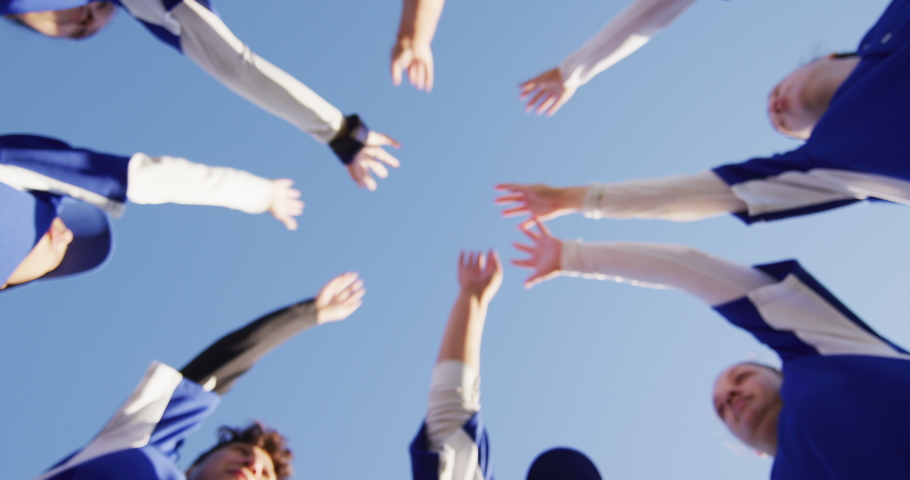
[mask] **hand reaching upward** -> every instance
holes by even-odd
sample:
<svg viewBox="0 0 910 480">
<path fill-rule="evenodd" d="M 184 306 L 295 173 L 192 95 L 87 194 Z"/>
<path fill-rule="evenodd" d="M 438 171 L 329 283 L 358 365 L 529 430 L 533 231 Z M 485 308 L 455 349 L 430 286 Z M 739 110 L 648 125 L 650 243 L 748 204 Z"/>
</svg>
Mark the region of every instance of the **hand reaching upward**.
<svg viewBox="0 0 910 480">
<path fill-rule="evenodd" d="M 533 269 L 534 271 L 526 280 L 524 286 L 528 288 L 558 275 L 561 269 L 562 241 L 552 236 L 547 227 L 536 219 L 531 219 L 539 230 L 539 234 L 527 228 L 521 230 L 532 240 L 533 246 L 525 245 L 517 242 L 513 244 L 517 249 L 530 255 L 529 259 L 512 260 L 512 264 L 521 267 Z"/>
<path fill-rule="evenodd" d="M 356 272 L 348 272 L 332 279 L 324 286 L 316 296 L 315 303 L 317 310 L 317 324 L 322 324 L 342 320 L 348 317 L 362 305 L 362 299 L 365 294 L 363 283 Z"/>
</svg>

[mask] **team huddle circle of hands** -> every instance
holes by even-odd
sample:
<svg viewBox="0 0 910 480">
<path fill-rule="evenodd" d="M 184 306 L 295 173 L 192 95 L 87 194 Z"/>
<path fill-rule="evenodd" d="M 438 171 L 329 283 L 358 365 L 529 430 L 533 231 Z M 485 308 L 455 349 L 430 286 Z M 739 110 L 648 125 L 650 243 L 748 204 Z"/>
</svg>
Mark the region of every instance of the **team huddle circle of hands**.
<svg viewBox="0 0 910 480">
<path fill-rule="evenodd" d="M 909 154 L 902 115 L 876 115 L 856 106 L 885 100 L 899 112 L 910 110 L 910 48 L 910 0 L 894 0 L 853 52 L 830 54 L 798 67 L 769 91 L 766 114 L 777 132 L 806 142 L 799 149 L 690 174 L 561 188 L 540 184 L 500 183 L 494 203 L 505 217 L 518 217 L 524 241 L 512 243 L 518 254 L 510 263 L 531 272 L 524 282 L 526 289 L 563 274 L 589 275 L 649 287 L 673 287 L 695 296 L 779 355 L 782 369 L 745 360 L 729 367 L 716 376 L 712 394 L 715 412 L 732 434 L 755 451 L 775 457 L 774 479 L 910 479 L 910 422 L 903 413 L 910 398 L 910 354 L 872 330 L 794 260 L 748 267 L 683 246 L 629 242 L 583 244 L 554 237 L 545 222 L 577 212 L 595 218 L 689 221 L 732 214 L 749 224 L 811 214 L 873 199 L 910 204 L 910 168 L 903 167 Z M 1 135 L 0 142 L 0 292 L 51 279 L 81 274 L 102 267 L 114 249 L 109 218 L 122 214 L 126 203 L 212 205 L 254 214 L 269 213 L 288 230 L 296 230 L 305 205 L 291 178 L 266 179 L 242 170 L 206 165 L 178 157 L 103 153 L 39 135 Z M 358 273 L 347 272 L 330 279 L 313 298 L 278 309 L 217 340 L 180 370 L 155 362 L 116 416 L 84 449 L 42 474 L 41 480 L 106 477 L 281 480 L 291 476 L 291 454 L 280 432 L 256 422 L 242 429 L 223 429 L 219 442 L 183 472 L 173 462 L 185 436 L 197 428 L 232 387 L 261 357 L 307 328 L 346 319 L 362 305 L 367 291 Z M 290 123 L 329 148 L 358 187 L 371 191 L 402 163 L 388 150 L 402 145 L 392 137 L 369 128 L 358 114 L 345 115 L 292 76 L 252 55 L 205 0 L 132 0 L 128 1 L 0 0 L 0 15 L 42 36 L 76 39 L 90 37 L 107 27 L 117 7 L 126 11 L 163 42 L 246 99 Z M 425 421 L 411 447 L 414 480 L 468 480 L 491 477 L 487 433 L 479 414 L 480 342 L 488 308 L 503 282 L 503 266 L 498 251 L 461 251 L 457 261 L 458 294 L 443 335 Z M 519 84 L 519 98 L 528 113 L 553 116 L 591 79 L 636 50 L 693 4 L 695 0 L 637 0 L 561 64 Z M 391 52 L 390 75 L 395 87 L 406 81 L 419 91 L 431 92 L 436 82 L 432 45 L 444 0 L 404 0 L 399 30 Z M 555 448 L 539 454 L 528 470 L 527 480 L 601 480 L 598 469 L 587 456 L 570 448 Z M 866 435 L 833 434 L 822 417 L 835 417 Z M 163 442 L 160 432 L 187 432 Z M 148 400 L 162 408 L 146 409 Z"/>
</svg>

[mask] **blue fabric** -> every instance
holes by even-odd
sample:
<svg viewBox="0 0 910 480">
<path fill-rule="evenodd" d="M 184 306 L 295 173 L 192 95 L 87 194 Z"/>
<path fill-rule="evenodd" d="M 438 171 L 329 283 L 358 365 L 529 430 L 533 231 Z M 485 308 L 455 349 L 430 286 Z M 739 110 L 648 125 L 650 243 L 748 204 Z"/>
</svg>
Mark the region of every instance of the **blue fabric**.
<svg viewBox="0 0 910 480">
<path fill-rule="evenodd" d="M 74 233 L 74 238 L 61 265 L 42 279 L 71 275 L 89 271 L 100 266 L 108 259 L 113 247 L 112 235 L 107 214 L 94 206 L 63 196 L 46 192 L 22 192 L 0 183 L 0 201 L 4 207 L 0 215 L 0 246 L 4 247 L 0 253 L 0 282 L 5 281 L 48 229 L 53 219 L 59 216 Z M 32 135 L 0 135 L 0 164 L 20 167 L 79 187 L 118 202 L 126 202 L 129 157 L 100 153 L 85 149 L 75 148 L 60 140 Z"/>
<path fill-rule="evenodd" d="M 748 298 L 742 298 L 716 307 L 731 323 L 746 330 L 778 353 L 782 359 L 784 380 L 781 391 L 783 404 L 778 423 L 778 446 L 771 477 L 775 480 L 852 480 L 861 479 L 894 480 L 910 478 L 910 409 L 910 360 L 860 355 L 823 355 L 789 331 L 778 331 L 768 325 Z M 785 261 L 755 267 L 779 280 L 794 275 L 833 308 L 862 329 L 887 342 L 899 352 L 906 351 L 881 337 L 846 307 L 795 261 Z"/>
<path fill-rule="evenodd" d="M 426 425 L 424 421 L 419 431 L 410 445 L 409 450 L 410 454 L 413 480 L 438 480 L 439 454 L 428 449 L 429 441 L 426 431 Z M 485 480 L 495 480 L 490 453 L 490 444 L 488 434 L 484 424 L 481 412 L 476 412 L 462 427 L 478 448 L 478 463 Z"/>
<path fill-rule="evenodd" d="M 860 43 L 858 50 L 861 59 L 857 67 L 835 94 L 826 113 L 821 118 L 807 142 L 799 149 L 765 158 L 755 158 L 744 163 L 724 165 L 714 169 L 715 173 L 731 186 L 748 181 L 761 179 L 791 171 L 804 172 L 814 168 L 837 169 L 885 176 L 910 181 L 910 143 L 904 139 L 910 126 L 910 80 L 910 0 L 894 0 Z M 813 208 L 803 208 L 756 217 L 745 214 L 738 215 L 747 223 L 789 217 L 837 207 L 853 202 L 848 201 L 827 204 Z"/>
<path fill-rule="evenodd" d="M 162 417 L 155 428 L 148 445 L 140 448 L 125 448 L 74 466 L 50 478 L 54 480 L 185 480 L 185 476 L 176 464 L 178 450 L 188 435 L 199 429 L 206 418 L 212 414 L 220 401 L 220 397 L 214 393 L 204 391 L 201 386 L 184 378 L 174 392 Z"/>
<path fill-rule="evenodd" d="M 910 477 L 910 409 L 906 408 L 910 400 L 910 364 L 907 360 L 877 357 L 840 355 L 803 357 L 783 364 L 784 382 L 780 393 L 784 404 L 778 423 L 778 451 L 774 461 L 771 478 L 775 480 L 835 479 L 840 480 L 872 479 L 881 480 L 904 480 Z"/>
</svg>

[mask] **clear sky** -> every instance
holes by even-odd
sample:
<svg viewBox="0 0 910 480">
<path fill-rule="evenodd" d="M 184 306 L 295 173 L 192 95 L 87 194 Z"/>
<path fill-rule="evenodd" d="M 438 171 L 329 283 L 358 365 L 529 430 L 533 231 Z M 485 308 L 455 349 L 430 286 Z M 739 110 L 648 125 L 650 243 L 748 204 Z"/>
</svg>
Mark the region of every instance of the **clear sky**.
<svg viewBox="0 0 910 480">
<path fill-rule="evenodd" d="M 392 85 L 386 70 L 400 10 L 398 1 L 300 2 L 216 0 L 226 24 L 257 53 L 290 72 L 345 112 L 358 112 L 371 127 L 401 140 L 401 167 L 373 193 L 358 190 L 328 148 L 234 95 L 121 13 L 107 30 L 81 43 L 46 39 L 11 25 L 1 25 L 0 132 L 45 134 L 101 151 L 182 156 L 198 162 L 242 168 L 263 176 L 294 178 L 307 204 L 299 232 L 288 232 L 268 215 L 253 216 L 214 207 L 132 205 L 115 225 L 117 248 L 108 267 L 90 275 L 23 288 L 0 296 L 1 455 L 6 478 L 31 478 L 90 439 L 124 400 L 153 358 L 179 368 L 217 337 L 274 308 L 312 296 L 332 275 L 359 270 L 369 289 L 364 306 L 346 321 L 310 330 L 266 358 L 235 386 L 214 416 L 184 447 L 182 465 L 211 444 L 216 426 L 258 418 L 282 430 L 293 442 L 299 479 L 407 479 L 410 475 L 407 448 L 424 415 L 429 379 L 445 320 L 456 292 L 455 261 L 460 248 L 497 248 L 507 258 L 517 257 L 510 244 L 521 238 L 514 220 L 500 219 L 492 185 L 508 181 L 568 185 L 687 173 L 799 146 L 772 131 L 764 113 L 766 93 L 788 72 L 819 54 L 852 49 L 888 3 L 884 0 L 703 0 L 636 54 L 587 84 L 552 119 L 526 115 L 517 99 L 518 83 L 556 65 L 630 2 L 623 0 L 449 1 L 434 46 L 437 82 L 431 94 Z M 765 479 L 772 463 L 738 444 L 713 415 L 708 393 L 717 371 L 747 357 L 776 363 L 775 355 L 685 294 L 562 277 L 527 292 L 520 284 L 528 272 L 507 266 L 505 283 L 490 310 L 483 350 L 482 401 L 499 479 L 521 479 L 534 455 L 551 446 L 570 445 L 589 453 L 607 479 Z M 731 217 L 686 224 L 654 221 L 591 221 L 576 215 L 550 222 L 555 236 L 593 241 L 630 240 L 688 244 L 744 263 L 760 263 L 795 257 L 882 334 L 900 344 L 910 344 L 906 289 L 910 208 L 880 204 L 855 206 L 803 218 L 748 228 Z"/>
</svg>

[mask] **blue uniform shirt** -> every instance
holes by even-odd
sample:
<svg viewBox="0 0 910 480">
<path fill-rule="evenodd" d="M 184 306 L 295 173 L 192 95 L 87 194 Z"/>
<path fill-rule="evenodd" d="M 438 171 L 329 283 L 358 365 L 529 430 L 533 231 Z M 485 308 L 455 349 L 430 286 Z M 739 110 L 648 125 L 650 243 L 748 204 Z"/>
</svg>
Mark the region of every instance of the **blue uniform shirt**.
<svg viewBox="0 0 910 480">
<path fill-rule="evenodd" d="M 749 205 L 749 212 L 738 215 L 747 223 L 783 218 L 825 210 L 867 199 L 910 203 L 910 142 L 906 142 L 906 132 L 910 130 L 910 45 L 910 0 L 894 0 L 858 45 L 858 53 L 861 59 L 855 70 L 835 93 L 828 109 L 816 126 L 810 138 L 798 149 L 768 158 L 756 158 L 743 163 L 720 166 L 713 170 Z"/>
<path fill-rule="evenodd" d="M 179 372 L 165 365 L 156 363 L 150 367 L 143 381 L 99 435 L 84 448 L 63 460 L 34 480 L 185 480 L 185 474 L 175 465 L 179 450 L 187 436 L 196 431 L 217 406 L 221 398 L 217 394 L 206 391 L 199 385 L 183 378 Z"/>
<path fill-rule="evenodd" d="M 74 234 L 74 238 L 61 265 L 41 278 L 48 278 L 70 275 L 90 270 L 103 264 L 112 250 L 112 236 L 107 212 L 120 213 L 126 200 L 129 157 L 106 154 L 73 147 L 59 140 L 31 135 L 0 135 L 0 204 L 5 205 L 0 214 L 0 283 L 5 281 L 48 229 L 54 217 L 60 217 Z M 31 191 L 14 185 L 12 179 L 24 176 L 55 182 L 60 188 L 82 197 L 78 200 L 58 191 Z"/>
<path fill-rule="evenodd" d="M 733 324 L 748 331 L 779 354 L 783 362 L 782 408 L 778 423 L 778 446 L 771 477 L 776 480 L 864 479 L 893 480 L 910 478 L 910 372 L 910 354 L 875 332 L 793 261 L 755 267 L 780 280 L 780 282 L 756 289 L 743 298 L 714 307 Z"/>
</svg>

